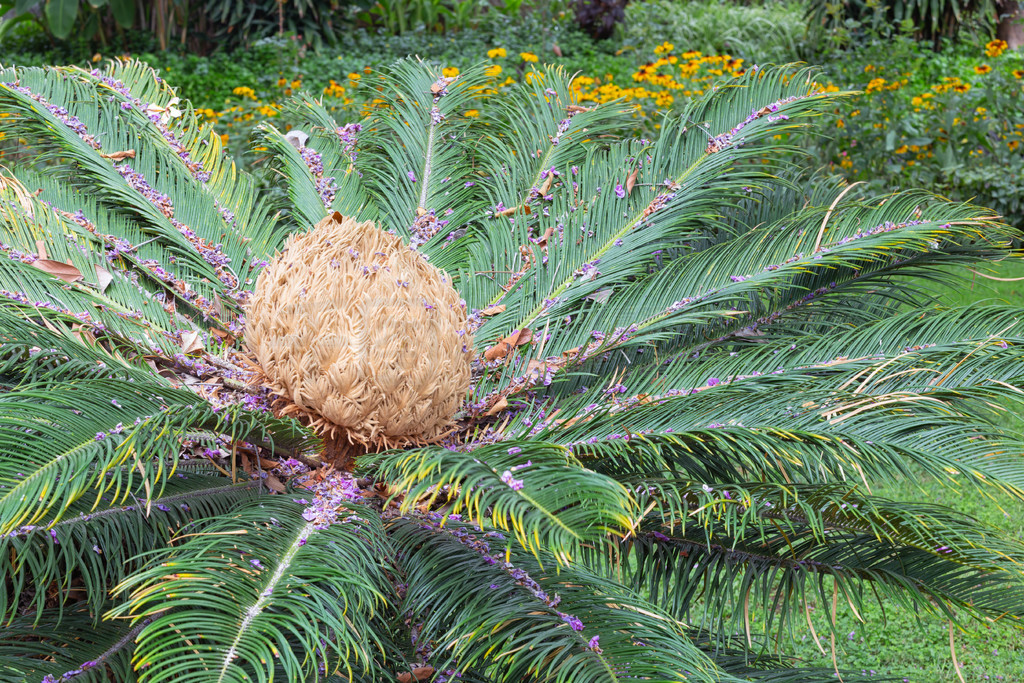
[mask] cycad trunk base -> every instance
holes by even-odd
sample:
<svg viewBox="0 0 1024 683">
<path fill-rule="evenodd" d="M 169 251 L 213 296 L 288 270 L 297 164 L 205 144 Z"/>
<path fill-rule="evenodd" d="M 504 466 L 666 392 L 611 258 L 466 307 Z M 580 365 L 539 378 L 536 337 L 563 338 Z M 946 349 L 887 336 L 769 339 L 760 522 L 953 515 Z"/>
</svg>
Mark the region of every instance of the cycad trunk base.
<svg viewBox="0 0 1024 683">
<path fill-rule="evenodd" d="M 360 223 L 334 211 L 309 231 L 290 237 L 281 253 L 261 272 L 246 311 L 246 344 L 258 361 L 270 387 L 279 397 L 274 404 L 278 415 L 298 418 L 325 439 L 325 455 L 335 463 L 350 462 L 354 454 L 431 442 L 449 431 L 470 382 L 471 339 L 468 333 L 465 305 L 446 274 L 429 264 L 423 255 L 368 221 Z"/>
</svg>

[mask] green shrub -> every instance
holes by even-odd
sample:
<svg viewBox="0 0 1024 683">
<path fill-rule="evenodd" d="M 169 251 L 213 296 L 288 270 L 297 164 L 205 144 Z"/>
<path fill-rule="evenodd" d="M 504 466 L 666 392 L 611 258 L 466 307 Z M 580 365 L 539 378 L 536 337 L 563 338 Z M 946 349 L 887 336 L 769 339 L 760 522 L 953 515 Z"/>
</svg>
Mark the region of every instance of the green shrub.
<svg viewBox="0 0 1024 683">
<path fill-rule="evenodd" d="M 747 5 L 709 0 L 688 0 L 681 2 L 670 0 L 646 0 L 628 5 L 624 36 L 625 43 L 645 52 L 662 41 L 669 41 L 683 51 L 698 50 L 705 54 L 728 54 L 742 58 L 751 63 L 786 63 L 806 59 L 813 51 L 813 46 L 808 44 L 807 25 L 802 16 L 803 6 L 800 2 L 769 2 Z"/>
<path fill-rule="evenodd" d="M 814 154 L 853 180 L 863 181 L 879 191 L 902 187 L 926 186 L 950 198 L 975 201 L 993 209 L 1015 227 L 1024 228 L 1024 210 L 1020 192 L 1024 170 L 1024 59 L 994 41 L 985 46 L 968 46 L 936 55 L 909 38 L 897 38 L 883 45 L 860 48 L 848 54 L 848 59 L 829 68 L 830 80 L 844 87 L 866 91 L 835 109 L 831 136 L 818 139 Z"/>
</svg>

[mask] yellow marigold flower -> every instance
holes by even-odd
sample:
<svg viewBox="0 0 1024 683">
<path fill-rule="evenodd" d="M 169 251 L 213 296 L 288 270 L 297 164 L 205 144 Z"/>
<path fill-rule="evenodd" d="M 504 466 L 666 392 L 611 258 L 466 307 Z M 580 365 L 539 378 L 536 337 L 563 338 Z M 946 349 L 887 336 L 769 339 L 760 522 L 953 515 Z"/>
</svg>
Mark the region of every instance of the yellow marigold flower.
<svg viewBox="0 0 1024 683">
<path fill-rule="evenodd" d="M 249 87 L 243 86 L 239 86 L 232 90 L 233 94 L 242 97 L 248 97 L 255 100 L 255 93 L 253 89 Z"/>
<path fill-rule="evenodd" d="M 682 59 L 690 60 L 695 59 L 701 57 L 702 52 L 690 50 L 690 51 L 684 52 L 681 56 Z"/>
<path fill-rule="evenodd" d="M 489 59 L 503 58 L 507 56 L 507 51 L 503 48 L 497 48 L 488 50 L 487 55 Z"/>
<path fill-rule="evenodd" d="M 661 45 L 654 48 L 654 54 L 662 54 L 671 52 L 674 48 L 673 44 L 666 41 Z"/>
<path fill-rule="evenodd" d="M 974 72 L 980 75 L 988 73 L 992 70 L 991 66 L 987 64 L 982 64 L 974 67 Z"/>
<path fill-rule="evenodd" d="M 985 49 L 985 54 L 989 57 L 993 58 L 998 57 L 1008 48 L 1008 44 L 1004 41 L 999 39 L 995 39 L 986 44 Z"/>
<path fill-rule="evenodd" d="M 1012 151 L 1016 151 L 1020 144 L 1020 140 L 1012 140 L 1007 143 L 1008 148 Z"/>
<path fill-rule="evenodd" d="M 1024 70 L 1019 69 L 1012 71 L 1012 75 L 1017 79 L 1024 79 Z"/>
<path fill-rule="evenodd" d="M 293 90 L 297 90 L 300 88 L 302 84 L 301 80 L 293 80 L 290 84 Z"/>
<path fill-rule="evenodd" d="M 952 86 L 952 89 L 956 92 L 961 93 L 965 93 L 969 91 L 971 87 L 969 83 L 959 83 Z"/>
<path fill-rule="evenodd" d="M 286 79 L 282 77 L 278 79 L 277 84 L 278 87 L 285 87 L 287 83 Z"/>
<path fill-rule="evenodd" d="M 519 54 L 523 61 L 530 62 L 538 62 L 538 56 L 532 53 L 528 52 L 523 52 Z"/>
<path fill-rule="evenodd" d="M 924 101 L 921 96 L 916 96 L 912 98 L 911 102 L 912 106 L 917 107 L 921 106 L 924 102 Z"/>
<path fill-rule="evenodd" d="M 904 144 L 894 150 L 894 153 L 902 155 L 908 152 L 908 145 Z"/>
<path fill-rule="evenodd" d="M 357 73 L 353 72 L 352 72 L 348 74 L 348 78 L 353 81 L 358 81 L 361 79 L 361 75 Z"/>
<path fill-rule="evenodd" d="M 458 68 L 449 66 L 442 69 L 442 75 L 446 78 L 452 78 L 458 76 L 460 72 Z"/>
<path fill-rule="evenodd" d="M 886 79 L 878 77 L 871 80 L 868 84 L 866 88 L 866 92 L 869 93 L 878 91 L 884 88 L 886 83 Z"/>
<path fill-rule="evenodd" d="M 464 112 L 464 116 L 471 118 L 476 118 L 480 116 L 479 110 L 473 109 Z"/>
<path fill-rule="evenodd" d="M 842 129 L 846 127 L 844 122 L 841 118 L 836 121 L 836 127 L 840 129 Z"/>
<path fill-rule="evenodd" d="M 492 65 L 487 67 L 484 72 L 487 77 L 493 78 L 497 77 L 502 71 L 502 67 L 499 65 Z"/>
<path fill-rule="evenodd" d="M 222 144 L 226 144 L 230 136 L 226 133 L 220 135 L 220 139 Z"/>
</svg>

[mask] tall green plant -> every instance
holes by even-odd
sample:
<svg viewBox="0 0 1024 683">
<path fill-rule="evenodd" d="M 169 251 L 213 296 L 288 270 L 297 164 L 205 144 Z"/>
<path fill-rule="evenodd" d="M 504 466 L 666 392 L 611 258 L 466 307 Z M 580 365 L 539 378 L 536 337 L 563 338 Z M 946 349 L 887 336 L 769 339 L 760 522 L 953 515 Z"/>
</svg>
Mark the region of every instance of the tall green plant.
<svg viewBox="0 0 1024 683">
<path fill-rule="evenodd" d="M 812 28 L 827 33 L 829 44 L 845 46 L 851 41 L 863 40 L 878 34 L 894 33 L 898 30 L 912 30 L 916 38 L 931 42 L 937 50 L 942 39 L 956 39 L 962 29 L 979 25 L 992 29 L 994 22 L 1000 15 L 995 0 L 945 0 L 928 2 L 923 0 L 897 0 L 889 4 L 876 0 L 846 0 L 835 2 L 828 0 L 812 0 L 807 6 L 806 16 Z"/>
<path fill-rule="evenodd" d="M 974 618 L 1018 626 L 1024 611 L 1021 543 L 945 507 L 872 496 L 870 484 L 924 472 L 951 487 L 972 487 L 1010 503 L 1024 497 L 1020 436 L 994 426 L 1000 400 L 1018 400 L 1024 342 L 1018 309 L 995 306 L 943 309 L 927 298 L 927 284 L 951 266 L 1004 256 L 1006 229 L 983 210 L 916 192 L 872 198 L 834 184 L 794 185 L 794 158 L 773 137 L 809 124 L 837 96 L 816 93 L 808 70 L 753 70 L 665 121 L 658 141 L 613 138 L 627 110 L 617 104 L 580 107 L 564 72 L 539 70 L 501 100 L 484 95 L 482 67 L 447 79 L 438 66 L 403 60 L 373 77 L 381 102 L 365 122 L 339 124 L 312 98 L 292 101 L 289 112 L 308 139 L 266 126 L 260 141 L 271 153 L 291 200 L 284 220 L 257 195 L 252 180 L 225 161 L 216 138 L 151 70 L 137 63 L 115 64 L 103 73 L 61 68 L 5 70 L 0 81 L 3 131 L 22 147 L 3 180 L 0 340 L 0 678 L 15 680 L 261 681 L 266 680 L 660 681 L 833 681 L 833 670 L 811 670 L 772 652 L 772 637 L 804 624 L 811 601 L 830 612 L 878 599 L 953 621 Z M 355 473 L 332 470 L 315 459 L 317 440 L 298 423 L 272 414 L 269 395 L 245 350 L 243 311 L 255 276 L 288 230 L 306 230 L 329 211 L 376 220 L 447 271 L 468 305 L 476 353 L 473 384 L 444 441 L 362 457 Z"/>
</svg>

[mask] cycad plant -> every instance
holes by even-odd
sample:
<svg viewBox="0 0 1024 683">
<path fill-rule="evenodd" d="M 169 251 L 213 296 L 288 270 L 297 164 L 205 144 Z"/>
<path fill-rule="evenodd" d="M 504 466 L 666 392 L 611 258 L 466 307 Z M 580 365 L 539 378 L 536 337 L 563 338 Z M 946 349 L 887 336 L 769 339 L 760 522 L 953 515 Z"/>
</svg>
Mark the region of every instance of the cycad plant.
<svg viewBox="0 0 1024 683">
<path fill-rule="evenodd" d="M 438 67 L 407 59 L 373 77 L 380 99 L 362 122 L 337 122 L 309 96 L 293 100 L 287 112 L 302 135 L 265 127 L 260 141 L 287 190 L 287 206 L 274 206 L 251 177 L 226 161 L 218 137 L 147 66 L 127 61 L 101 70 L 6 68 L 0 76 L 4 157 L 0 275 L 0 679 L 15 681 L 616 681 L 834 680 L 835 671 L 809 669 L 779 654 L 779 640 L 800 629 L 834 652 L 836 610 L 874 600 L 955 623 L 972 618 L 1018 625 L 1024 612 L 1024 546 L 949 508 L 872 496 L 872 482 L 927 476 L 1011 506 L 1024 497 L 1022 439 L 997 425 L 1023 376 L 1020 310 L 997 305 L 948 310 L 934 303 L 928 287 L 955 267 L 1005 257 L 1006 229 L 984 210 L 915 192 L 872 198 L 824 179 L 800 183 L 799 156 L 775 136 L 795 134 L 838 96 L 818 93 L 808 70 L 757 68 L 663 121 L 658 141 L 621 138 L 630 111 L 624 105 L 579 106 L 565 73 L 534 70 L 510 96 L 491 97 L 483 67 L 446 79 Z M 319 410 L 324 400 L 387 402 L 445 379 L 414 360 L 453 343 L 467 345 L 469 386 L 428 431 L 403 428 L 401 439 L 373 439 Z M 307 382 L 331 382 L 313 404 L 306 387 L 261 364 L 245 339 L 247 314 L 266 340 L 290 335 L 290 362 Z M 378 309 L 359 298 L 397 256 L 360 253 L 345 240 L 372 237 L 414 252 Z M 323 223 L 361 226 L 342 237 L 288 241 L 289 268 L 275 260 L 288 235 Z M 381 270 L 336 287 L 331 261 L 360 258 Z M 454 286 L 452 331 L 423 313 L 443 300 Z M 290 269 L 311 279 L 282 303 Z M 811 606 L 832 616 L 830 632 L 812 628 Z M 329 343 L 302 341 L 300 330 L 334 330 Z M 251 294 L 269 261 L 278 269 Z M 324 454 L 321 437 L 347 446 Z"/>
</svg>

